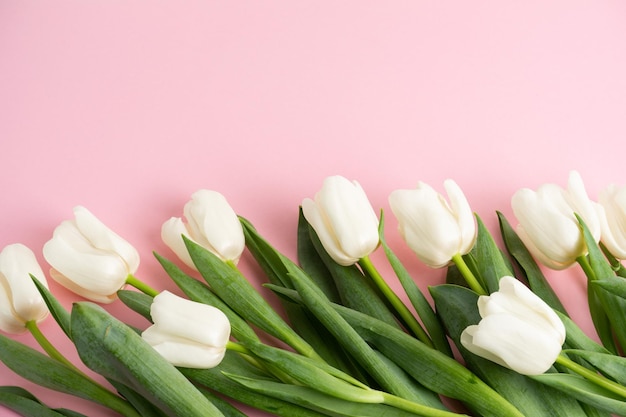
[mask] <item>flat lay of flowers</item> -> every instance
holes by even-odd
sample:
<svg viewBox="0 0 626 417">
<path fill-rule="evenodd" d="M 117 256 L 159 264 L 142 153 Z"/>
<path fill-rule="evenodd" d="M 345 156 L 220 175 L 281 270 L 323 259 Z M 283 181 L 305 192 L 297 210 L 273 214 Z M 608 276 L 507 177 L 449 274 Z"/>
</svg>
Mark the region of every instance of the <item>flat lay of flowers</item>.
<svg viewBox="0 0 626 417">
<path fill-rule="evenodd" d="M 626 269 L 626 186 L 608 183 L 596 202 L 589 197 L 580 173 L 572 170 L 564 184 L 545 184 L 536 189 L 522 188 L 511 197 L 512 218 L 507 218 L 494 206 L 499 235 L 490 232 L 468 202 L 460 186 L 452 178 L 441 184 L 418 183 L 414 189 L 398 189 L 389 193 L 390 213 L 374 208 L 359 181 L 336 175 L 325 178 L 318 192 L 288 214 L 297 217 L 297 260 L 284 255 L 217 190 L 199 189 L 180 210 L 180 215 L 155 226 L 167 250 L 153 255 L 175 285 L 176 292 L 145 283 L 137 273 L 141 256 L 120 230 L 113 230 L 84 206 L 69 207 L 67 219 L 58 225 L 41 251 L 47 265 L 40 265 L 34 252 L 19 242 L 5 246 L 0 253 L 0 359 L 11 371 L 36 385 L 91 401 L 127 417 L 244 416 L 241 405 L 284 417 L 347 416 L 389 416 L 580 417 L 626 416 Z M 585 274 L 588 305 L 597 339 L 591 337 L 573 320 L 542 271 L 578 268 Z M 83 416 L 70 408 L 52 408 L 23 386 L 1 386 L 0 405 L 27 417 Z M 419 277 L 396 255 L 385 239 L 396 232 L 420 262 L 434 270 L 445 270 L 445 280 L 423 291 Z M 42 332 L 42 321 L 53 320 L 74 347 L 82 364 L 75 363 Z M 239 266 L 244 260 L 256 263 L 271 297 L 262 296 Z M 120 303 L 141 319 L 142 327 L 125 323 L 106 309 L 111 303 Z M 70 309 L 61 304 L 48 284 L 52 279 L 76 298 Z M 19 342 L 11 335 L 29 333 L 41 349 Z M 385 227 L 390 215 L 397 220 L 398 229 Z M 394 290 L 391 281 L 399 282 L 402 291 Z"/>
</svg>

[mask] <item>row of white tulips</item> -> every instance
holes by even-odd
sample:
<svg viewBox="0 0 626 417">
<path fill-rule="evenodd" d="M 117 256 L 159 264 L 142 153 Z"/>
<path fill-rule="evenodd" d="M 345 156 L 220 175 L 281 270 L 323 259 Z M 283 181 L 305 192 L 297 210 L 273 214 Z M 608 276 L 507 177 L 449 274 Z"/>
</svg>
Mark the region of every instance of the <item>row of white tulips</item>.
<svg viewBox="0 0 626 417">
<path fill-rule="evenodd" d="M 475 216 L 460 187 L 452 179 L 444 182 L 447 198 L 422 182 L 413 190 L 394 190 L 389 197 L 389 205 L 398 222 L 400 234 L 421 261 L 435 269 L 454 265 L 462 271 L 469 287 L 479 295 L 478 308 L 482 321 L 463 330 L 460 340 L 463 346 L 475 354 L 525 375 L 539 375 L 549 370 L 559 359 L 566 336 L 565 328 L 560 318 L 544 301 L 514 277 L 501 277 L 499 290 L 489 293 L 472 274 L 463 258 L 475 245 L 478 233 Z M 81 206 L 74 208 L 74 218 L 60 224 L 43 248 L 43 256 L 50 266 L 49 276 L 66 288 L 87 299 L 100 303 L 109 303 L 117 299 L 117 292 L 128 284 L 139 286 L 155 297 L 151 307 L 152 325 L 142 332 L 143 339 L 172 364 L 188 368 L 210 368 L 218 365 L 225 355 L 231 331 L 227 317 L 218 309 L 165 292 L 159 293 L 142 284 L 134 277 L 139 265 L 139 255 L 133 246 L 105 225 L 88 210 Z M 551 269 L 565 269 L 586 256 L 588 250 L 578 214 L 592 235 L 617 260 L 626 258 L 626 189 L 611 185 L 601 192 L 598 202 L 590 200 L 579 173 L 571 172 L 567 189 L 550 183 L 535 190 L 521 189 L 511 199 L 513 211 L 519 223 L 517 233 L 534 257 Z M 360 184 L 340 176 L 327 177 L 315 198 L 302 200 L 302 213 L 317 235 L 327 253 L 338 265 L 347 266 L 358 264 L 367 269 L 370 254 L 380 246 L 379 219 Z M 182 236 L 212 252 L 226 263 L 236 265 L 246 246 L 242 224 L 236 213 L 223 196 L 215 191 L 199 190 L 184 207 L 182 217 L 169 219 L 162 225 L 161 236 L 165 244 L 190 268 L 196 268 Z M 44 319 L 49 311 L 30 275 L 47 287 L 46 278 L 31 249 L 18 243 L 6 246 L 0 254 L 0 330 L 10 333 L 20 333 Z"/>
</svg>

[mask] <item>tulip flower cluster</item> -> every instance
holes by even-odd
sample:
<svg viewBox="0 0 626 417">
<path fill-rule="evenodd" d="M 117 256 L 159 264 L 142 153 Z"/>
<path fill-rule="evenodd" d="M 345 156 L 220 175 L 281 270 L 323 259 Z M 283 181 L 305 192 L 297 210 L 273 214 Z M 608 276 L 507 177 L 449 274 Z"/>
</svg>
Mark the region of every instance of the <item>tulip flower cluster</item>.
<svg viewBox="0 0 626 417">
<path fill-rule="evenodd" d="M 388 202 L 404 242 L 427 267 L 446 270 L 446 282 L 428 288 L 430 300 L 386 241 L 383 212 L 378 216 L 360 183 L 340 176 L 328 176 L 314 198 L 304 198 L 298 213 L 298 260 L 292 260 L 274 248 L 250 222 L 237 214 L 220 192 L 197 190 L 182 208 L 182 217 L 173 217 L 161 224 L 161 238 L 176 260 L 157 253 L 155 258 L 178 289 L 178 293 L 151 288 L 136 276 L 141 259 L 133 246 L 81 205 L 74 209 L 74 218 L 61 223 L 43 248 L 43 257 L 51 268 L 45 274 L 32 250 L 20 244 L 7 245 L 0 253 L 0 360 L 16 374 L 41 386 L 92 401 L 126 417 L 242 416 L 236 405 L 242 403 L 279 417 L 361 416 L 596 417 L 626 414 L 626 274 L 620 260 L 626 259 L 626 187 L 608 186 L 594 202 L 588 195 L 580 175 L 572 171 L 566 189 L 552 183 L 516 192 L 510 202 L 518 224 L 513 226 L 497 212 L 504 249 L 500 248 L 455 181 L 444 180 L 445 196 L 421 181 L 414 189 L 391 191 Z M 570 317 L 543 272 L 543 267 L 560 270 L 579 264 L 588 279 L 589 306 L 600 343 L 585 334 Z M 27 416 L 82 416 L 75 411 L 51 408 L 20 387 L 0 387 L 0 404 Z M 71 341 L 88 371 L 106 378 L 110 386 L 103 386 L 56 350 L 38 326 L 49 315 Z M 102 305 L 119 301 L 147 320 L 143 328 L 132 327 L 112 316 Z M 257 264 L 275 298 L 264 297 L 238 268 L 243 259 Z M 66 311 L 47 286 L 46 275 L 82 299 Z M 45 353 L 3 335 L 30 331 Z M 385 278 L 370 256 L 379 249 L 395 276 Z M 388 281 L 398 280 L 403 292 L 394 291 Z"/>
</svg>

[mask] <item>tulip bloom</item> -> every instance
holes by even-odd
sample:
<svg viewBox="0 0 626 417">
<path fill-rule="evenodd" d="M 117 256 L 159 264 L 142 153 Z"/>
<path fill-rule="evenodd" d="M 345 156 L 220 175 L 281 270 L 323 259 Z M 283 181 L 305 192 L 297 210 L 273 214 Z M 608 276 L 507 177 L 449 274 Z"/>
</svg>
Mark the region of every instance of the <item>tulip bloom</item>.
<svg viewBox="0 0 626 417">
<path fill-rule="evenodd" d="M 21 244 L 12 244 L 5 247 L 0 253 L 0 330 L 10 333 L 18 334 L 26 331 L 26 323 L 30 321 L 39 322 L 48 316 L 48 308 L 32 280 L 31 274 L 37 278 L 47 288 L 47 282 L 33 252 L 27 247 Z"/>
<path fill-rule="evenodd" d="M 565 338 L 565 328 L 558 316 L 548 305 L 517 279 L 507 276 L 500 279 L 500 290 L 489 295 L 479 297 L 478 308 L 482 320 L 476 325 L 469 326 L 461 333 L 461 344 L 471 352 L 524 375 L 538 375 L 548 370 L 557 359 L 561 351 Z"/>
<path fill-rule="evenodd" d="M 183 222 L 182 218 L 171 218 L 162 225 L 161 235 L 163 242 L 189 267 L 196 269 L 181 236 L 183 235 L 211 252 L 223 260 L 237 263 L 245 247 L 245 239 L 242 226 L 236 214 L 223 195 L 215 191 L 205 190 L 199 190 L 192 195 L 192 199 L 184 206 L 184 216 L 188 223 Z"/>
<path fill-rule="evenodd" d="M 341 265 L 348 266 L 354 264 L 374 251 L 379 244 L 378 225 L 378 219 L 362 187 L 355 181 L 351 181 L 341 176 L 332 176 L 325 179 L 322 188 L 316 195 L 314 199 L 304 199 L 302 203 L 303 215 L 317 234 L 324 248 L 334 261 Z"/>
<path fill-rule="evenodd" d="M 462 191 L 453 180 L 447 180 L 443 183 L 451 203 L 446 202 L 444 197 L 427 184 L 420 182 L 415 190 L 396 190 L 391 193 L 389 199 L 390 206 L 399 223 L 399 230 L 407 244 L 416 254 L 421 261 L 434 268 L 439 268 L 448 265 L 455 256 L 467 254 L 473 248 L 477 234 L 477 229 L 472 211 Z"/>
<path fill-rule="evenodd" d="M 116 292 L 126 284 L 127 278 L 135 273 L 138 268 L 140 260 L 139 255 L 135 248 L 106 226 L 84 207 L 79 206 L 74 209 L 75 219 L 62 222 L 54 231 L 52 239 L 45 244 L 43 248 L 44 257 L 52 267 L 50 273 L 51 277 L 64 286 L 79 295 L 96 302 L 109 303 L 116 299 Z"/>
<path fill-rule="evenodd" d="M 581 217 L 597 242 L 600 238 L 600 222 L 598 214 L 598 205 L 589 199 L 580 175 L 575 171 L 570 173 L 567 191 L 554 184 L 544 184 L 535 191 L 528 189 L 522 189 L 515 193 L 511 202 L 513 211 L 519 222 L 517 233 L 530 252 L 543 264 L 553 269 L 564 269 L 570 266 L 581 256 L 586 255 L 587 250 L 579 223 L 575 216 L 575 212 Z"/>
<path fill-rule="evenodd" d="M 612 255 L 618 259 L 626 260 L 626 187 L 619 188 L 613 184 L 601 191 L 599 198 L 599 203 L 601 207 L 601 241 Z"/>
<path fill-rule="evenodd" d="M 154 324 L 142 333 L 142 338 L 146 341 L 169 362 L 176 366 L 203 369 L 215 367 L 219 364 L 225 355 L 227 345 L 230 335 L 230 322 L 224 313 L 215 307 L 186 299 L 175 295 L 167 291 L 164 291 L 154 298 L 150 312 Z"/>
</svg>

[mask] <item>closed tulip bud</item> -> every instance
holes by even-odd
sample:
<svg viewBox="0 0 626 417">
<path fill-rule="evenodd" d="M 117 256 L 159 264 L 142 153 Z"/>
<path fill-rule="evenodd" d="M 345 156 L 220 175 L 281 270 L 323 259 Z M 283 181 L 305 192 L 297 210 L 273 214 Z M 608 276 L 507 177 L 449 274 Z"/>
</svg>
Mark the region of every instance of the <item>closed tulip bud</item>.
<svg viewBox="0 0 626 417">
<path fill-rule="evenodd" d="M 102 303 L 109 303 L 116 299 L 118 290 L 124 286 L 128 277 L 137 271 L 140 260 L 139 255 L 135 248 L 106 226 L 84 207 L 79 206 L 74 209 L 75 218 L 61 223 L 54 231 L 53 236 L 43 247 L 43 255 L 52 268 L 50 272 L 51 277 L 59 283 L 77 294 L 90 300 Z"/>
<path fill-rule="evenodd" d="M 461 333 L 461 343 L 470 352 L 525 375 L 539 375 L 548 370 L 556 360 L 560 353 L 565 339 L 565 328 L 558 316 L 550 307 L 518 280 L 512 277 L 503 277 L 500 281 L 500 289 L 488 296 L 479 297 L 478 305 L 481 321 L 476 325 L 469 326 Z"/>
<path fill-rule="evenodd" d="M 30 321 L 39 322 L 48 316 L 48 309 L 43 299 L 32 280 L 31 275 L 38 279 L 40 283 L 47 287 L 47 282 L 33 252 L 27 247 L 21 244 L 12 244 L 5 247 L 0 253 L 0 330 L 10 333 L 18 334 L 26 330 L 26 323 Z"/>
<path fill-rule="evenodd" d="M 599 204 L 602 206 L 600 219 L 601 221 L 601 241 L 612 255 L 618 259 L 622 260 L 626 259 L 626 187 L 618 187 L 615 185 L 611 185 L 601 191 L 599 198 Z"/>
<path fill-rule="evenodd" d="M 184 206 L 184 215 L 186 222 L 181 218 L 172 217 L 162 225 L 161 235 L 163 242 L 189 267 L 196 269 L 181 236 L 183 235 L 211 252 L 223 260 L 237 263 L 245 247 L 245 239 L 242 226 L 236 214 L 223 195 L 215 191 L 205 190 L 199 190 L 192 195 L 192 199 Z"/>
<path fill-rule="evenodd" d="M 216 367 L 225 356 L 226 348 L 230 335 L 230 323 L 226 315 L 220 310 L 212 306 L 192 301 L 175 295 L 167 291 L 164 291 L 154 298 L 150 312 L 154 324 L 148 328 L 142 333 L 142 337 L 171 364 L 182 367 L 203 369 Z"/>
<path fill-rule="evenodd" d="M 454 256 L 467 254 L 472 248 L 476 240 L 477 232 L 475 220 L 471 209 L 462 191 L 453 180 L 447 180 L 443 183 L 451 203 L 446 202 L 444 197 L 427 184 L 420 182 L 415 190 L 397 190 L 390 193 L 389 201 L 391 209 L 398 221 L 400 233 L 408 245 L 416 254 L 421 261 L 434 268 L 439 268 L 448 265 Z"/>
<path fill-rule="evenodd" d="M 511 202 L 513 211 L 519 222 L 517 233 L 530 252 L 543 264 L 553 269 L 564 269 L 570 266 L 581 256 L 586 254 L 587 250 L 579 223 L 575 214 L 581 217 L 597 242 L 600 237 L 600 222 L 598 214 L 598 205 L 589 199 L 580 175 L 574 171 L 569 176 L 568 188 L 564 189 L 554 184 L 544 184 L 535 191 L 528 189 L 521 189 L 514 194 Z"/>
<path fill-rule="evenodd" d="M 302 210 L 305 218 L 317 234 L 324 248 L 334 261 L 341 265 L 348 266 L 354 264 L 374 251 L 379 244 L 378 225 L 378 219 L 362 187 L 355 181 L 351 181 L 341 176 L 332 176 L 326 178 L 321 189 L 316 195 L 314 199 L 304 199 L 302 203 Z"/>
</svg>

